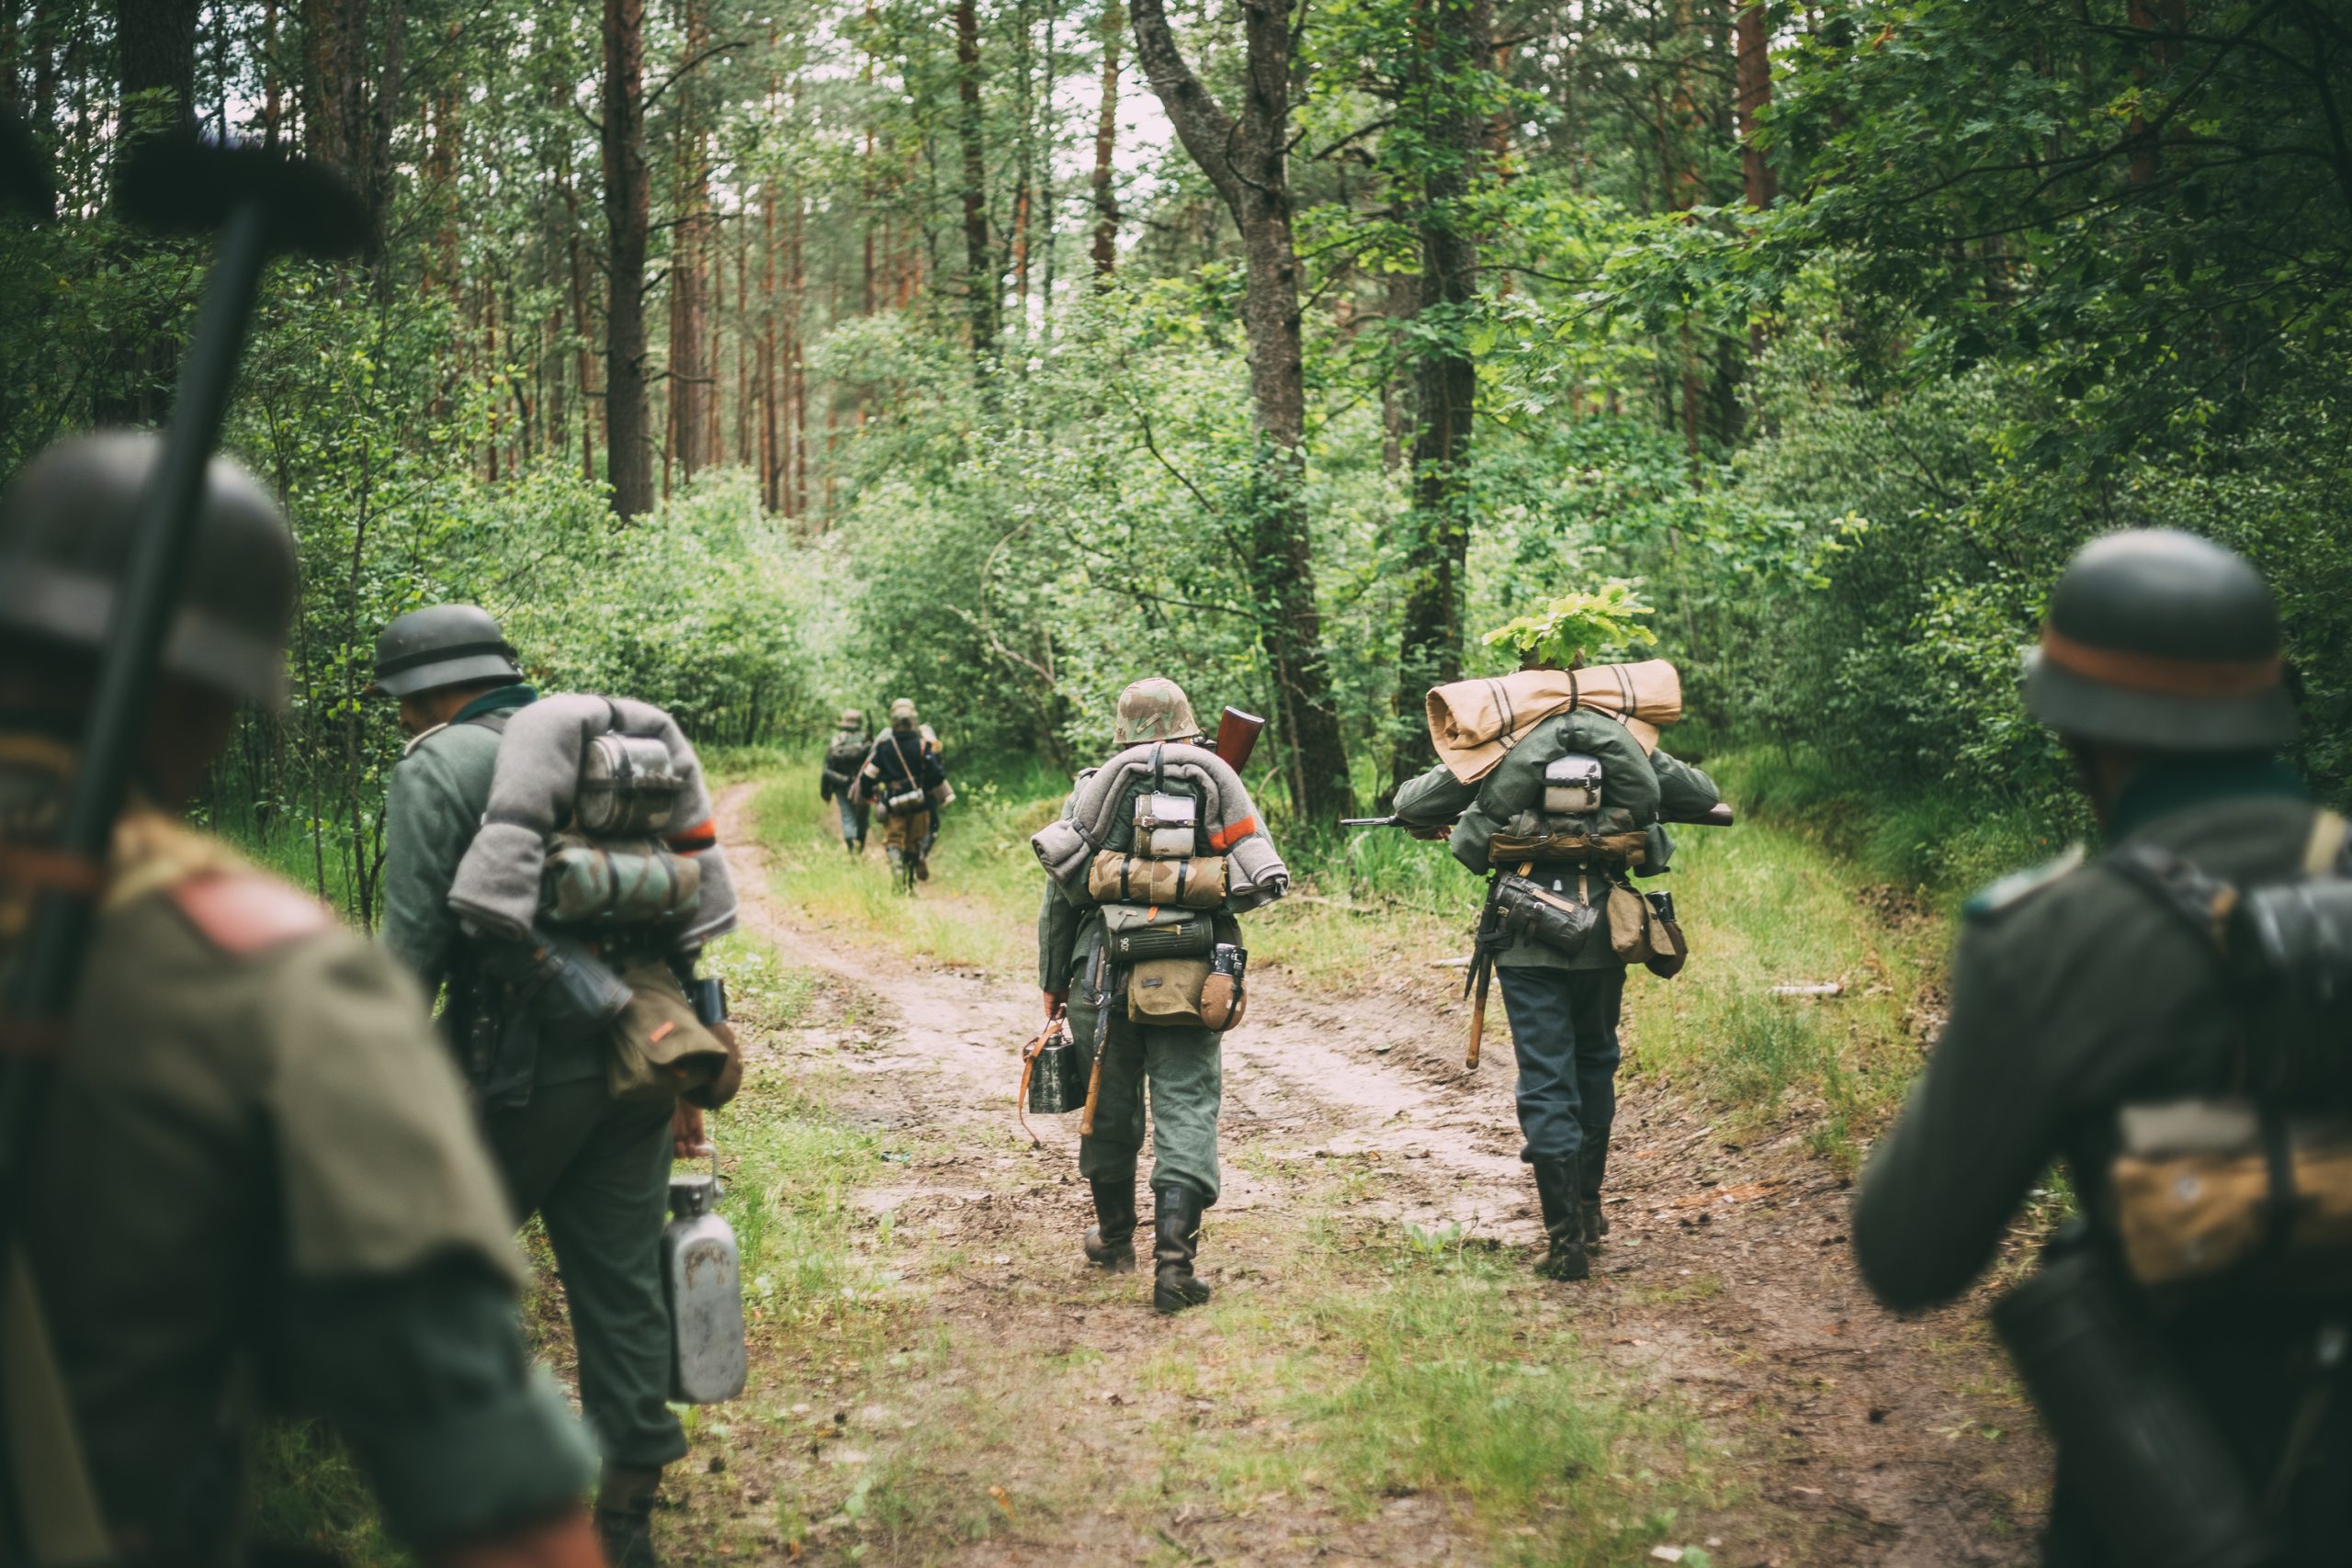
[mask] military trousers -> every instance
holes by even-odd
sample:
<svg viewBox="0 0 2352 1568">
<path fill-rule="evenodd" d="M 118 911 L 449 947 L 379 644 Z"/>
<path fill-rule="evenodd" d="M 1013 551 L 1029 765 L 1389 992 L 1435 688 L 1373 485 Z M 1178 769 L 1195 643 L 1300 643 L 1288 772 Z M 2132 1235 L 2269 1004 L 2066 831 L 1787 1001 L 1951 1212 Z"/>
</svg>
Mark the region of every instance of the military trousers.
<svg viewBox="0 0 2352 1568">
<path fill-rule="evenodd" d="M 845 791 L 836 797 L 844 844 L 862 846 L 867 836 L 871 809 L 870 806 L 854 803 Z"/>
<path fill-rule="evenodd" d="M 1217 1143 L 1222 1089 L 1220 1036 L 1203 1026 L 1145 1026 L 1127 1021 L 1122 1001 L 1114 1004 L 1095 1105 L 1092 1135 L 1080 1137 L 1080 1171 L 1089 1180 L 1135 1179 L 1148 1119 L 1153 1148 L 1152 1186 L 1180 1183 L 1198 1192 L 1204 1206 L 1215 1204 L 1220 1192 Z M 1096 1010 L 1089 1002 L 1074 1001 L 1070 1009 L 1070 1026 L 1091 1075 L 1096 1031 Z"/>
<path fill-rule="evenodd" d="M 1523 1140 L 1521 1159 L 1582 1162 L 1586 1193 L 1598 1192 L 1615 1108 L 1615 1076 L 1621 1058 L 1619 1028 L 1625 969 L 1613 965 L 1585 970 L 1528 965 L 1497 968 L 1517 1056 L 1516 1102 Z"/>
<path fill-rule="evenodd" d="M 486 1115 L 483 1132 L 507 1188 L 518 1225 L 537 1212 L 544 1223 L 563 1287 L 574 1332 L 582 1406 L 606 1464 L 653 1470 L 684 1456 L 687 1446 L 679 1421 L 667 1405 L 672 1335 L 660 1269 L 660 1237 L 666 1220 L 673 1112 L 669 1107 L 617 1104 L 600 1077 L 537 1084 L 528 1105 Z"/>
</svg>

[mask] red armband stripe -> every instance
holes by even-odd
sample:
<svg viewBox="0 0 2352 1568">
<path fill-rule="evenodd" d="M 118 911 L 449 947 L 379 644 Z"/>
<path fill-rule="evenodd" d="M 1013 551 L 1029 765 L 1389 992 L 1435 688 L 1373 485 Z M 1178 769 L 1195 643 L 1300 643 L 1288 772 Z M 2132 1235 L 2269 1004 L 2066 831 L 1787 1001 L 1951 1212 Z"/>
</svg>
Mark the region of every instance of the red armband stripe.
<svg viewBox="0 0 2352 1568">
<path fill-rule="evenodd" d="M 1215 832 L 1209 838 L 1210 848 L 1216 852 L 1222 853 L 1234 844 L 1260 831 L 1258 819 L 1252 815 Z"/>
<path fill-rule="evenodd" d="M 693 852 L 716 847 L 718 840 L 715 821 L 707 820 L 669 835 L 664 840 L 671 847 L 681 852 Z"/>
</svg>

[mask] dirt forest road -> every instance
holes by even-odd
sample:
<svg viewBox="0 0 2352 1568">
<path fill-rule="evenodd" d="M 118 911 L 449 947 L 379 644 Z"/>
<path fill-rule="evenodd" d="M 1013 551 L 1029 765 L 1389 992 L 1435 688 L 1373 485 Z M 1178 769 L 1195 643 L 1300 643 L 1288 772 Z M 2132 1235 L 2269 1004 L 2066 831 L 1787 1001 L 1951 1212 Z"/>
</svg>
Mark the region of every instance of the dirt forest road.
<svg viewBox="0 0 2352 1568">
<path fill-rule="evenodd" d="M 848 944 L 800 922 L 754 852 L 741 877 L 748 925 L 790 964 L 820 974 L 821 1022 L 757 1044 L 756 1072 L 814 1084 L 835 1111 L 899 1151 L 855 1200 L 913 1328 L 880 1366 L 809 1362 L 754 1370 L 776 1440 L 755 1439 L 747 1422 L 698 1433 L 695 1474 L 673 1544 L 716 1557 L 986 1563 L 1636 1562 L 1657 1560 L 1634 1529 L 1571 1553 L 1541 1514 L 1518 1525 L 1443 1485 L 1393 1488 L 1366 1506 L 1306 1471 L 1263 1472 L 1259 1460 L 1295 1447 L 1303 1416 L 1263 1377 L 1268 1365 L 1344 1372 L 1367 1347 L 1285 1335 L 1322 1311 L 1352 1255 L 1371 1261 L 1399 1232 L 1500 1249 L 1513 1267 L 1493 1304 L 1523 1340 L 1569 1338 L 1629 1407 L 1680 1412 L 1710 1453 L 1703 1501 L 1676 1517 L 1663 1537 L 1712 1564 L 1884 1564 L 1910 1568 L 2029 1562 L 2047 1457 L 1968 1307 L 1901 1322 L 1869 1302 L 1849 1258 L 1844 1187 L 1791 1137 L 1735 1148 L 1687 1105 L 1629 1089 L 1621 1108 L 1609 1210 L 1613 1228 L 1592 1282 L 1545 1286 L 1517 1266 L 1540 1234 L 1512 1122 L 1509 1038 L 1493 1039 L 1482 1071 L 1463 1070 L 1462 1021 L 1438 980 L 1398 979 L 1392 993 L 1332 999 L 1301 995 L 1275 973 L 1253 977 L 1251 1020 L 1226 1042 L 1226 1191 L 1201 1248 L 1216 1303 L 1170 1320 L 1149 1311 L 1146 1274 L 1110 1280 L 1083 1269 L 1076 1243 L 1091 1212 L 1075 1168 L 1076 1117 L 1032 1119 L 1035 1147 L 1013 1126 L 1014 1052 L 1038 1010 L 1030 977 L 920 967 Z M 748 785 L 723 797 L 721 828 L 730 844 L 752 845 Z"/>
</svg>

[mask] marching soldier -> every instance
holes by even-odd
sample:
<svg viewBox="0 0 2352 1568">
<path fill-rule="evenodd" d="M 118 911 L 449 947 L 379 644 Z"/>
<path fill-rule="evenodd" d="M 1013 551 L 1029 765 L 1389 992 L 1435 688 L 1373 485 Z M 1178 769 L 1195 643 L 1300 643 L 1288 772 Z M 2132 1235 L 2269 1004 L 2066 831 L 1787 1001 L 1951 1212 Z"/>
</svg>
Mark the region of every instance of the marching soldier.
<svg viewBox="0 0 2352 1568">
<path fill-rule="evenodd" d="M 928 856 L 937 839 L 941 807 L 954 797 L 944 772 L 939 743 L 928 726 L 921 724 L 913 701 L 902 697 L 890 704 L 888 728 L 874 741 L 854 788 L 854 798 L 863 809 L 879 806 L 884 817 L 883 841 L 894 872 L 910 867 L 917 880 L 930 879 Z"/>
<path fill-rule="evenodd" d="M 871 815 L 871 806 L 856 799 L 852 786 L 872 750 L 873 739 L 868 732 L 862 710 L 845 708 L 840 715 L 837 728 L 828 745 L 820 771 L 820 799 L 837 805 L 844 844 L 851 855 L 863 855 Z"/>
<path fill-rule="evenodd" d="M 1589 909 L 1591 923 L 1571 954 L 1526 929 L 1485 955 L 1499 980 L 1518 1061 L 1517 1111 L 1548 1241 L 1535 1269 L 1548 1279 L 1582 1280 L 1589 1274 L 1589 1252 L 1609 1230 L 1600 1206 L 1621 1055 L 1619 1029 L 1628 958 L 1611 938 L 1611 888 L 1630 889 L 1629 872 L 1663 869 L 1661 815 L 1694 820 L 1722 799 L 1708 775 L 1658 750 L 1646 752 L 1623 720 L 1601 709 L 1577 705 L 1539 724 L 1477 784 L 1464 784 L 1442 763 L 1399 788 L 1393 807 L 1399 820 L 1433 833 L 1453 823 L 1449 846 L 1474 873 L 1519 873 L 1555 901 Z M 1553 811 L 1555 765 L 1566 762 L 1588 787 L 1597 779 L 1597 805 L 1573 816 Z M 1533 813 L 1533 842 L 1577 845 L 1573 851 L 1535 850 L 1528 860 L 1496 850 L 1508 829 L 1526 827 Z M 1571 649 L 1556 665 L 1531 658 L 1528 668 L 1563 668 L 1577 663 Z"/>
<path fill-rule="evenodd" d="M 544 1035 L 524 1085 L 491 1095 L 481 1118 L 518 1224 L 536 1212 L 545 1220 L 577 1338 L 581 1402 L 605 1460 L 594 1522 L 617 1568 L 648 1568 L 656 1562 L 650 1524 L 662 1470 L 688 1450 L 682 1427 L 668 1404 L 671 1330 L 658 1264 L 671 1159 L 703 1148 L 702 1108 L 616 1101 L 608 1089 L 606 1048 L 596 1039 Z M 415 611 L 387 625 L 377 640 L 375 692 L 398 699 L 400 726 L 411 738 L 391 779 L 387 812 L 384 942 L 433 990 L 447 988 L 444 1032 L 460 1042 L 486 1013 L 497 1032 L 508 999 L 448 907 L 452 884 L 486 812 L 505 723 L 537 697 L 495 619 L 473 605 L 444 605 Z M 722 1105 L 740 1081 L 740 1055 L 732 1075 L 706 1099 Z M 733 1037 L 723 1023 L 709 1026 L 731 1047 Z"/>
<path fill-rule="evenodd" d="M 2052 1564 L 2340 1562 L 2352 1535 L 2352 1402 L 2342 1388 L 2352 1306 L 2352 1249 L 2304 1235 L 2296 1214 L 2343 1212 L 2352 1152 L 2310 1127 L 2352 1111 L 2341 964 L 2347 940 L 2345 823 L 2316 807 L 2278 755 L 2297 728 L 2270 591 L 2249 564 L 2225 548 L 2178 532 L 2132 532 L 2087 545 L 2060 576 L 2024 682 L 2026 708 L 2064 741 L 2100 829 L 2101 847 L 1997 883 L 1968 903 L 1954 964 L 1951 1018 L 1907 1108 L 1869 1162 L 1853 1219 L 1854 1247 L 1866 1280 L 1888 1305 L 1914 1309 L 1955 1298 L 1979 1275 L 2046 1167 L 2064 1158 L 2083 1210 L 1994 1316 L 2057 1442 L 2058 1473 L 2044 1547 Z"/>
<path fill-rule="evenodd" d="M 515 1310 L 523 1267 L 448 1055 L 435 1039 L 414 985 L 389 957 L 336 924 L 320 905 L 176 819 L 231 737 L 238 703 L 279 701 L 296 566 L 288 531 L 258 483 L 232 463 L 215 460 L 146 740 L 141 795 L 119 826 L 86 971 L 11 1225 L 21 1266 L 0 1305 L 0 1414 L 10 1465 L 0 1476 L 0 1562 L 218 1565 L 242 1557 L 241 1472 L 256 1399 L 325 1417 L 371 1481 L 387 1527 L 430 1563 L 594 1568 L 601 1560 L 582 1506 L 590 1455 L 558 1392 L 531 1372 Z M 41 849 L 55 833 L 142 489 L 161 446 L 149 434 L 110 434 L 70 441 L 31 462 L 0 502 L 0 965 L 23 932 L 39 887 L 71 872 Z"/>
<path fill-rule="evenodd" d="M 1235 913 L 1243 905 L 1217 888 L 1238 888 L 1246 875 L 1272 886 L 1271 874 L 1231 859 L 1244 839 L 1255 839 L 1274 873 L 1288 881 L 1237 777 L 1206 750 L 1187 696 L 1172 680 L 1150 679 L 1129 684 L 1117 700 L 1114 757 L 1106 768 L 1081 774 L 1062 818 L 1069 826 L 1091 795 L 1102 795 L 1084 840 L 1098 852 L 1093 876 L 1048 880 L 1038 919 L 1040 986 L 1048 1020 L 1064 1012 L 1091 1072 L 1079 1166 L 1090 1184 L 1096 1218 L 1082 1245 L 1090 1262 L 1115 1273 L 1135 1269 L 1136 1184 L 1148 1105 L 1153 1156 L 1155 1307 L 1166 1314 L 1205 1303 L 1212 1292 L 1194 1269 L 1203 1215 L 1219 1196 L 1218 1123 L 1221 1106 L 1221 1032 L 1239 1021 L 1242 953 Z M 1197 950 L 1164 960 L 1166 975 L 1117 959 L 1114 945 L 1149 942 L 1193 928 L 1200 936 L 1152 951 Z M 1203 1005 L 1147 1012 L 1161 979 L 1189 986 Z M 1180 877 L 1204 874 L 1216 883 L 1206 898 L 1186 899 Z M 1142 825 L 1148 801 L 1177 824 L 1154 829 Z M 1146 892 L 1156 864 L 1186 870 L 1158 877 L 1168 888 Z M 1210 1001 L 1221 981 L 1230 981 L 1224 1005 Z M 1146 842 L 1173 833 L 1174 844 Z"/>
</svg>

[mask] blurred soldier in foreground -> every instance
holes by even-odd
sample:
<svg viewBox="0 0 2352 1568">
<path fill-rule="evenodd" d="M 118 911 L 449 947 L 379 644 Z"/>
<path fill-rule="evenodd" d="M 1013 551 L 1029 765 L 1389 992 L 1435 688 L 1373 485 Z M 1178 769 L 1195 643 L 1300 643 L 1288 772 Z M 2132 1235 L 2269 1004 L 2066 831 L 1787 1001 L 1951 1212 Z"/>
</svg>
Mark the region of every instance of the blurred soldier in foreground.
<svg viewBox="0 0 2352 1568">
<path fill-rule="evenodd" d="M 1668 977 L 1681 966 L 1680 932 L 1664 896 L 1638 893 L 1629 876 L 1664 872 L 1671 848 L 1660 819 L 1697 820 L 1722 798 L 1708 775 L 1657 748 L 1647 749 L 1624 715 L 1573 699 L 1523 734 L 1481 780 L 1465 784 L 1444 761 L 1406 784 L 1394 797 L 1396 818 L 1431 832 L 1450 829 L 1450 850 L 1464 866 L 1491 878 L 1476 964 L 1490 964 L 1499 978 L 1518 1062 L 1517 1110 L 1548 1243 L 1535 1270 L 1550 1280 L 1584 1280 L 1607 1228 L 1600 1201 L 1613 1118 L 1625 971 L 1638 962 Z M 1589 646 L 1555 607 L 1553 626 L 1532 625 L 1521 645 L 1525 671 L 1577 671 Z M 1612 671 L 1649 666 L 1607 666 L 1589 672 L 1599 688 Z"/>
<path fill-rule="evenodd" d="M 290 537 L 260 486 L 230 462 L 215 460 L 148 740 L 140 802 L 122 818 L 85 981 L 15 1223 L 22 1266 L 0 1308 L 0 1402 L 11 1465 L 0 1490 L 0 1562 L 88 1560 L 73 1543 L 96 1537 L 118 1564 L 214 1565 L 241 1560 L 243 1466 L 256 1401 L 324 1417 L 372 1482 L 388 1529 L 434 1564 L 594 1565 L 601 1561 L 582 1505 L 589 1454 L 557 1391 L 531 1372 L 515 1311 L 522 1266 L 448 1055 L 435 1038 L 413 983 L 317 904 L 175 818 L 228 742 L 240 701 L 278 702 L 295 570 Z M 145 434 L 75 439 L 34 460 L 0 498 L 0 964 L 19 936 L 42 880 L 70 874 L 42 853 L 71 784 L 93 672 L 131 538 L 134 504 L 161 445 Z"/>
<path fill-rule="evenodd" d="M 725 1104 L 740 1082 L 740 1055 L 725 1081 L 690 1100 L 616 1093 L 609 1029 L 598 1024 L 569 1029 L 548 1016 L 557 987 L 516 979 L 501 963 L 511 946 L 463 928 L 450 898 L 475 840 L 505 820 L 491 805 L 503 750 L 518 743 L 533 715 L 582 698 L 538 699 L 492 616 L 472 605 L 445 605 L 416 611 L 390 623 L 378 637 L 375 691 L 398 699 L 401 727 L 412 737 L 392 775 L 387 809 L 384 942 L 434 992 L 447 987 L 442 1029 L 463 1060 L 517 1225 L 536 1213 L 544 1219 L 575 1332 L 582 1403 L 605 1461 L 594 1520 L 616 1568 L 647 1568 L 656 1561 L 650 1524 L 662 1470 L 688 1450 L 680 1422 L 668 1404 L 672 1333 L 658 1263 L 671 1158 L 705 1153 L 702 1108 Z M 599 958 L 616 968 L 642 947 L 658 961 L 694 960 L 662 931 L 608 930 L 596 944 Z M 669 841 L 678 851 L 707 850 L 716 840 L 707 819 Z M 732 1033 L 715 1019 L 707 1024 L 733 1052 Z"/>
<path fill-rule="evenodd" d="M 929 880 L 928 856 L 937 839 L 941 807 L 955 798 L 944 769 L 939 743 L 928 726 L 921 725 L 913 701 L 899 697 L 890 705 L 888 728 L 874 743 L 855 782 L 854 795 L 862 808 L 878 808 L 884 816 L 883 840 L 893 871 L 910 871 L 915 879 Z"/>
<path fill-rule="evenodd" d="M 2352 1315 L 2352 901 L 2344 820 L 2317 807 L 2276 754 L 2296 729 L 2272 596 L 2252 567 L 2228 550 L 2180 533 L 2114 534 L 2084 547 L 2060 579 L 2025 680 L 2027 708 L 2064 739 L 2101 829 L 2101 848 L 1998 883 L 1969 903 L 1955 962 L 1951 1018 L 1904 1115 L 1870 1161 L 1853 1220 L 1863 1276 L 1888 1305 L 1910 1310 L 1952 1299 L 1979 1276 L 2046 1167 L 2063 1158 L 2082 1204 L 2028 1280 L 1996 1307 L 1995 1321 L 2059 1449 L 2046 1562 L 2144 1568 L 2345 1562 L 2352 1547 L 2352 1401 L 2342 1388 Z"/>
<path fill-rule="evenodd" d="M 843 841 L 851 855 L 861 855 L 865 846 L 871 812 L 870 805 L 857 800 L 852 788 L 873 747 L 862 711 L 845 708 L 840 716 L 837 729 L 828 745 L 820 771 L 820 799 L 837 803 Z"/>
<path fill-rule="evenodd" d="M 1135 1268 L 1136 1179 L 1148 1106 L 1153 1148 L 1155 1308 L 1168 1314 L 1206 1303 L 1212 1292 L 1194 1270 L 1203 1214 L 1219 1197 L 1218 1125 L 1222 1094 L 1220 1034 L 1242 1021 L 1246 956 L 1235 915 L 1282 897 L 1290 879 L 1238 775 L 1206 747 L 1185 693 L 1170 680 L 1135 682 L 1118 698 L 1113 758 L 1080 776 L 1061 818 L 1031 840 L 1048 874 L 1038 919 L 1040 985 L 1048 1019 L 1065 1010 L 1091 1073 L 1081 1123 L 1080 1167 L 1091 1190 L 1097 1222 L 1082 1244 L 1094 1265 L 1120 1273 Z"/>
</svg>

